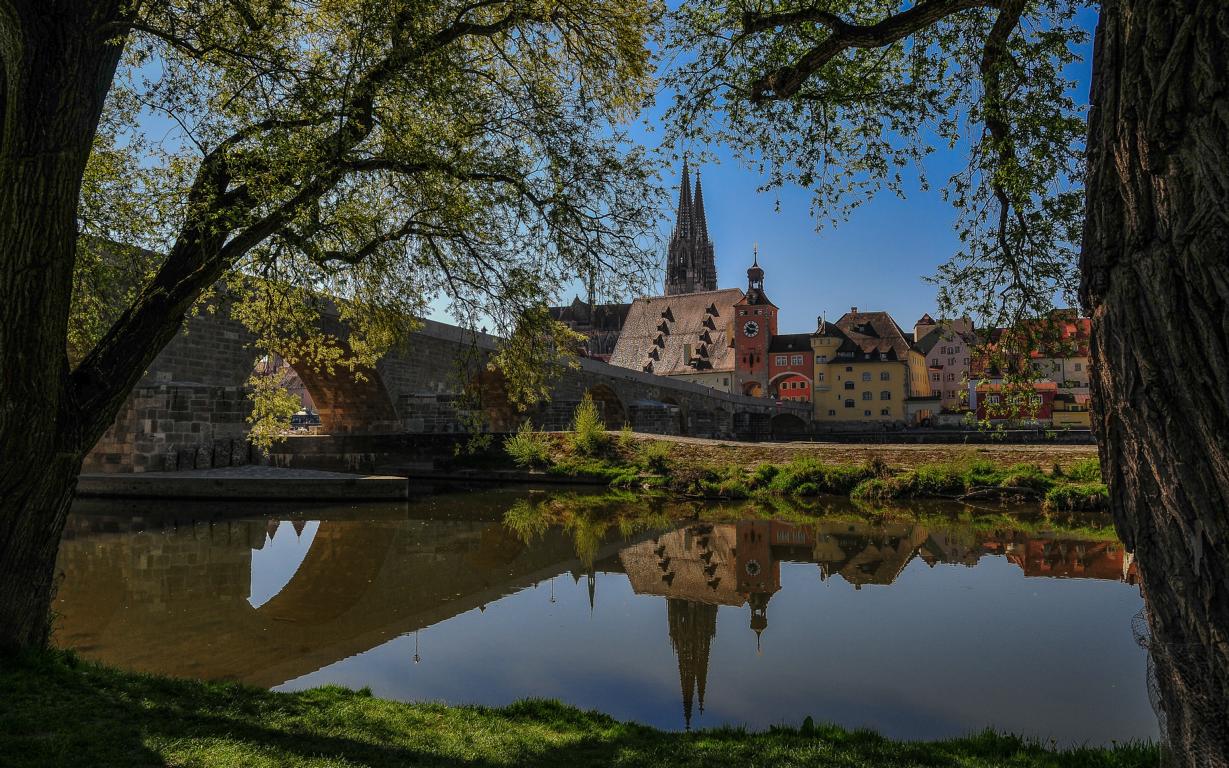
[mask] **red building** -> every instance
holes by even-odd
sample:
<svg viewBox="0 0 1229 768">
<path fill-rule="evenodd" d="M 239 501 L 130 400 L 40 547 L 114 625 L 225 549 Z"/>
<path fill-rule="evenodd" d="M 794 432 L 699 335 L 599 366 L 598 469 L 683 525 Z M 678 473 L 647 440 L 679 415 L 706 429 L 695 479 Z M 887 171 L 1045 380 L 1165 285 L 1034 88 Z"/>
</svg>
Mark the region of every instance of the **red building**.
<svg viewBox="0 0 1229 768">
<path fill-rule="evenodd" d="M 731 390 L 736 393 L 758 397 L 766 396 L 769 390 L 769 346 L 772 339 L 777 333 L 777 308 L 767 297 L 763 289 L 764 271 L 758 264 L 758 252 L 748 270 L 748 288 L 742 299 L 734 305 L 735 386 Z"/>
<path fill-rule="evenodd" d="M 1009 420 L 1026 420 L 1048 421 L 1052 419 L 1055 398 L 1058 387 L 1054 381 L 1035 381 L 1017 384 L 984 383 L 977 385 L 975 391 L 975 406 L 978 419 L 994 421 Z"/>
<path fill-rule="evenodd" d="M 814 356 L 810 341 L 810 334 L 786 334 L 773 336 L 768 345 L 768 358 L 769 392 L 775 399 L 812 402 Z"/>
</svg>

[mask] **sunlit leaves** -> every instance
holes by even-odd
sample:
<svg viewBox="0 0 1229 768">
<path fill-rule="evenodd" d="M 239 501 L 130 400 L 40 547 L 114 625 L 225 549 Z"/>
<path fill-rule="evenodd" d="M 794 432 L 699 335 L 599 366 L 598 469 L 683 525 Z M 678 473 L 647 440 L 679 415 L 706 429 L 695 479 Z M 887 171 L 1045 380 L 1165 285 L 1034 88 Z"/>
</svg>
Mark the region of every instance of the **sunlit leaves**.
<svg viewBox="0 0 1229 768">
<path fill-rule="evenodd" d="M 157 202 L 122 220 L 82 216 L 83 231 L 102 238 L 146 245 L 151 252 L 172 253 L 187 241 L 186 259 L 200 256 L 206 269 L 220 261 L 242 306 L 235 310 L 262 347 L 300 365 L 358 370 L 401 341 L 432 300 L 444 298 L 462 323 L 511 335 L 524 312 L 542 305 L 578 276 L 634 289 L 650 275 L 652 236 L 661 207 L 652 160 L 630 146 L 621 126 L 654 92 L 648 44 L 657 33 L 662 7 L 647 0 L 493 0 L 489 2 L 229 0 L 154 0 L 143 4 L 107 107 L 110 142 L 91 159 L 91 209 L 121 212 L 131 191 L 157 187 Z M 526 346 L 515 338 L 500 359 L 519 371 L 508 379 L 513 389 L 526 382 L 529 401 L 540 388 L 539 367 L 512 366 L 513 350 Z M 319 329 L 324 305 L 354 330 L 344 343 Z M 157 185 L 131 178 L 157 173 Z"/>
</svg>

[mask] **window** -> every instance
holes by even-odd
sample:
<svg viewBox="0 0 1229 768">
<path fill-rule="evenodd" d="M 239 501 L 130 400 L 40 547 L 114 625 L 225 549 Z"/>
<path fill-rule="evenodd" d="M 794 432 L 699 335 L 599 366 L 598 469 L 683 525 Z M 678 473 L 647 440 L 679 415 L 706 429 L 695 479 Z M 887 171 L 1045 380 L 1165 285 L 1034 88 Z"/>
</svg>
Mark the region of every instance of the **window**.
<svg viewBox="0 0 1229 768">
<path fill-rule="evenodd" d="M 941 380 L 941 374 L 937 373 L 932 373 L 931 377 L 933 381 L 937 382 Z"/>
<path fill-rule="evenodd" d="M 856 387 L 853 381 L 845 381 L 844 384 L 844 389 L 848 390 L 852 390 Z"/>
<path fill-rule="evenodd" d="M 1001 400 L 1000 396 L 996 394 L 991 394 L 993 395 L 989 395 L 987 399 L 990 404 L 995 405 L 1000 404 Z"/>
<path fill-rule="evenodd" d="M 804 381 L 799 381 L 798 384 L 799 388 L 803 389 L 807 389 L 808 387 L 808 382 Z"/>
<path fill-rule="evenodd" d="M 821 382 L 825 381 L 825 373 L 821 372 L 817 374 L 817 381 Z"/>
<path fill-rule="evenodd" d="M 881 410 L 881 416 L 888 416 L 891 414 L 890 413 L 889 409 L 885 408 Z"/>
<path fill-rule="evenodd" d="M 729 385 L 729 381 L 728 377 L 724 377 L 726 378 L 723 378 L 723 383 L 724 387 Z"/>
<path fill-rule="evenodd" d="M 861 377 L 863 382 L 870 382 L 872 377 L 870 372 L 863 372 Z"/>
<path fill-rule="evenodd" d="M 834 416 L 836 415 L 836 411 L 831 409 L 829 409 L 828 414 L 830 416 Z"/>
<path fill-rule="evenodd" d="M 853 370 L 854 369 L 850 366 L 848 366 L 845 368 L 846 372 L 852 372 Z"/>
<path fill-rule="evenodd" d="M 946 374 L 946 380 L 950 382 L 951 381 L 955 381 L 956 378 L 954 373 L 950 373 Z"/>
<path fill-rule="evenodd" d="M 961 347 L 958 345 L 951 347 L 951 353 L 954 354 L 959 354 L 961 351 Z"/>
<path fill-rule="evenodd" d="M 786 355 L 776 355 L 775 358 L 775 365 L 782 366 L 786 365 Z"/>
<path fill-rule="evenodd" d="M 869 410 L 865 410 L 864 412 L 864 416 L 869 417 L 871 416 L 871 411 Z"/>
<path fill-rule="evenodd" d="M 819 355 L 816 359 L 816 363 L 819 364 L 824 363 L 825 365 L 828 361 L 827 355 Z"/>
<path fill-rule="evenodd" d="M 1082 363 L 1078 362 L 1074 363 L 1074 370 L 1078 372 L 1078 371 L 1082 371 Z"/>
<path fill-rule="evenodd" d="M 886 381 L 890 380 L 890 371 L 882 371 L 879 377 L 881 381 Z"/>
<path fill-rule="evenodd" d="M 891 392 L 888 390 L 884 390 L 880 392 L 880 400 L 884 401 L 891 400 Z"/>
<path fill-rule="evenodd" d="M 739 313 L 737 313 L 741 316 L 743 316 L 747 315 L 747 310 L 739 310 Z"/>
<path fill-rule="evenodd" d="M 937 358 L 932 358 L 931 363 L 932 366 L 937 367 L 940 365 L 939 360 L 939 358 L 935 357 Z"/>
<path fill-rule="evenodd" d="M 956 359 L 955 357 L 951 357 L 950 359 L 949 357 L 949 365 L 953 365 L 952 366 L 956 365 Z"/>
<path fill-rule="evenodd" d="M 970 358 L 966 356 L 963 360 L 963 365 L 967 367 L 970 363 Z"/>
<path fill-rule="evenodd" d="M 862 400 L 872 400 L 873 396 L 872 392 L 868 391 L 864 391 L 862 394 Z"/>
<path fill-rule="evenodd" d="M 804 359 L 803 355 L 793 355 L 791 359 L 791 365 L 801 365 L 804 363 Z"/>
<path fill-rule="evenodd" d="M 854 399 L 846 399 L 844 402 L 844 407 L 849 408 L 853 408 L 855 404 Z"/>
</svg>

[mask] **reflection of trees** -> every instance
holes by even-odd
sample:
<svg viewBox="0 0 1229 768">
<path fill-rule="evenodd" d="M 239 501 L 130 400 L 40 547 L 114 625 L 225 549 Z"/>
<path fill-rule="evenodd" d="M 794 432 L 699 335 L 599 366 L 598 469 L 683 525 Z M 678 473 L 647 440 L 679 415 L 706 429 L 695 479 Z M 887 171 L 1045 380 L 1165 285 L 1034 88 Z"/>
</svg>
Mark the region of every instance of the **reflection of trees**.
<svg viewBox="0 0 1229 768">
<path fill-rule="evenodd" d="M 572 540 L 576 556 L 587 570 L 593 567 L 599 548 L 615 534 L 626 539 L 646 531 L 669 528 L 677 518 L 689 510 L 688 505 L 666 503 L 662 498 L 645 499 L 627 491 L 598 495 L 570 494 L 536 496 L 516 501 L 505 514 L 503 523 L 527 545 L 538 539 L 554 526 L 567 532 Z"/>
</svg>

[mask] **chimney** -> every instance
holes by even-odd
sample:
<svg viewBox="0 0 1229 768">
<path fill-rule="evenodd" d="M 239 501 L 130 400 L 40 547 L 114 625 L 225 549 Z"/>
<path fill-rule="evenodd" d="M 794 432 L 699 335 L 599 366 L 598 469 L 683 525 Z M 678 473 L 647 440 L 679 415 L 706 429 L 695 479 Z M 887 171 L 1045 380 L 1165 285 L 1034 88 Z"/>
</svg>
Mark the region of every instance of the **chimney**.
<svg viewBox="0 0 1229 768">
<path fill-rule="evenodd" d="M 856 314 L 858 313 L 858 307 L 856 306 L 852 306 L 851 309 L 851 313 Z"/>
</svg>

